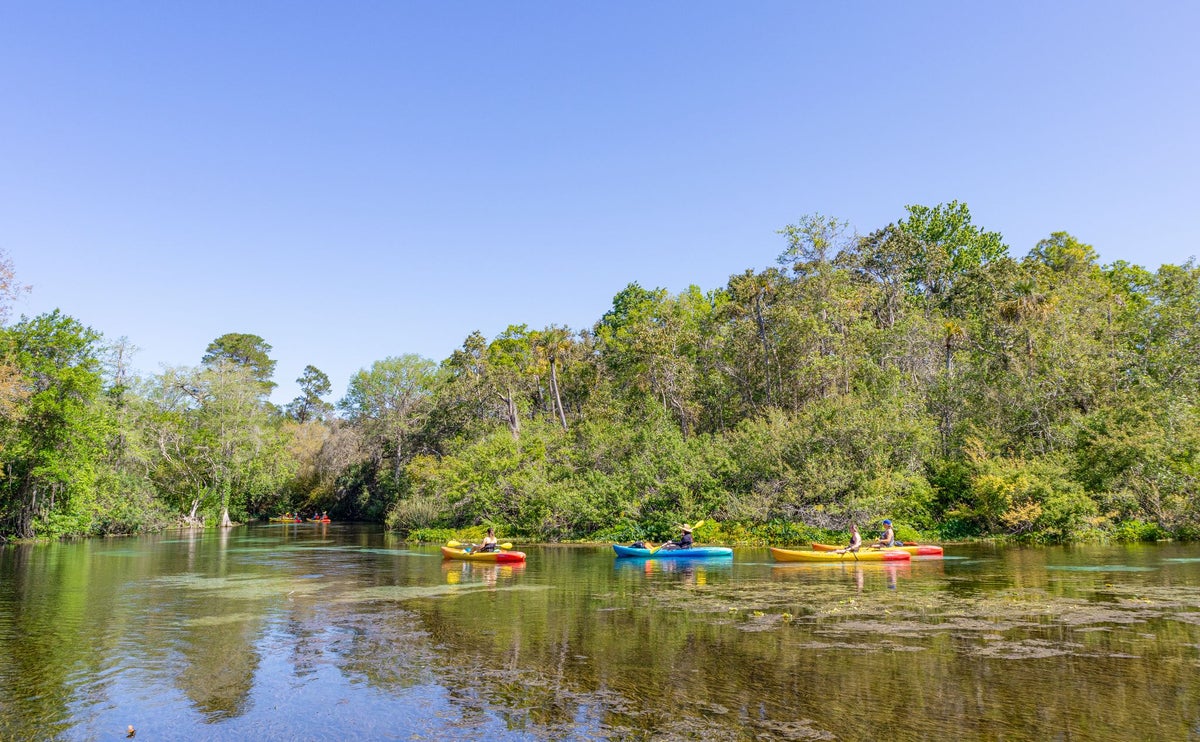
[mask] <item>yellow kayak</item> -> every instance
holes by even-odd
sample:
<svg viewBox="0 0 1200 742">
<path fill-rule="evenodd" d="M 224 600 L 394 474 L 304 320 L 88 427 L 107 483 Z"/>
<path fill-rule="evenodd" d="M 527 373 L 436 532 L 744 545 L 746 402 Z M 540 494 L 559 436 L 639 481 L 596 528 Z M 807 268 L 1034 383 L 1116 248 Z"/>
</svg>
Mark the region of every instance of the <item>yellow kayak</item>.
<svg viewBox="0 0 1200 742">
<path fill-rule="evenodd" d="M 770 548 L 771 555 L 776 561 L 787 562 L 850 562 L 907 561 L 911 559 L 909 552 L 894 550 L 877 550 L 842 553 L 813 551 L 804 551 L 775 548 Z"/>
</svg>

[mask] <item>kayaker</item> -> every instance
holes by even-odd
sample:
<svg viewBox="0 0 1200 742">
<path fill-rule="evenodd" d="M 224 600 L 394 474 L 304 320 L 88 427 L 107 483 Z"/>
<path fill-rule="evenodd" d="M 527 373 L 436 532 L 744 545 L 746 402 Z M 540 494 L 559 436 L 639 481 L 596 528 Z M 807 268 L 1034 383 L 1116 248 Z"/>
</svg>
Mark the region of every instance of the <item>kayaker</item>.
<svg viewBox="0 0 1200 742">
<path fill-rule="evenodd" d="M 489 527 L 480 547 L 478 551 L 485 552 L 493 552 L 497 550 L 498 541 L 494 532 L 494 527 Z"/>
<path fill-rule="evenodd" d="M 681 527 L 681 536 L 677 540 L 670 542 L 671 548 L 678 549 L 690 549 L 693 545 L 693 530 L 691 526 L 684 523 Z"/>
<path fill-rule="evenodd" d="M 884 519 L 883 522 L 884 530 L 882 533 L 880 538 L 875 545 L 881 547 L 892 547 L 896 545 L 894 532 L 891 520 L 889 519 Z"/>
<path fill-rule="evenodd" d="M 862 538 L 857 528 L 856 524 L 851 524 L 851 536 L 849 545 L 844 548 L 836 550 L 834 553 L 838 553 L 857 552 L 862 544 Z"/>
</svg>

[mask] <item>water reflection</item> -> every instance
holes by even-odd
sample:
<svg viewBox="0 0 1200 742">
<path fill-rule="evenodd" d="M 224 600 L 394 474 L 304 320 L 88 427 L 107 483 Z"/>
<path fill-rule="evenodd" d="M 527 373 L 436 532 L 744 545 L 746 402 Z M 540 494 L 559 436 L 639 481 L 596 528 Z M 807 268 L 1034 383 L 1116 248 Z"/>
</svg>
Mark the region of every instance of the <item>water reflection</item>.
<svg viewBox="0 0 1200 742">
<path fill-rule="evenodd" d="M 853 584 L 857 592 L 862 593 L 868 585 L 883 584 L 889 590 L 896 590 L 901 580 L 911 578 L 913 574 L 913 565 L 908 562 L 887 562 L 837 563 L 823 564 L 819 563 L 787 562 L 773 565 L 772 572 L 775 578 L 780 580 L 825 581 L 835 577 L 840 582 Z M 928 574 L 924 569 L 921 574 Z"/>
<path fill-rule="evenodd" d="M 482 584 L 486 586 L 495 586 L 499 581 L 510 580 L 523 573 L 526 566 L 524 563 L 498 564 L 481 563 L 462 560 L 444 560 L 442 564 L 442 571 L 445 576 L 445 582 L 450 585 L 469 584 Z"/>
<path fill-rule="evenodd" d="M 732 561 L 727 558 L 718 558 L 708 559 L 663 559 L 641 558 L 619 558 L 613 560 L 614 570 L 619 574 L 639 575 L 651 579 L 666 579 L 698 585 L 706 585 L 713 575 L 728 576 L 732 570 Z"/>
<path fill-rule="evenodd" d="M 501 739 L 862 739 L 885 716 L 897 738 L 1042 740 L 1050 729 L 1064 739 L 1187 739 L 1200 715 L 1200 564 L 1188 547 L 1040 549 L 961 548 L 946 559 L 896 563 L 782 564 L 770 562 L 763 550 L 740 550 L 733 560 L 614 559 L 606 546 L 524 547 L 530 561 L 513 566 L 442 560 L 436 547 L 407 545 L 375 529 L 332 524 L 282 524 L 222 532 L 184 532 L 165 537 L 0 548 L 0 739 L 114 739 L 131 723 L 145 739 L 385 738 L 486 737 Z"/>
<path fill-rule="evenodd" d="M 235 620 L 215 622 L 189 621 L 182 629 L 174 647 L 181 661 L 173 681 L 208 723 L 237 717 L 245 711 L 260 659 L 256 644 L 263 631 L 263 620 L 256 614 L 242 614 Z"/>
</svg>

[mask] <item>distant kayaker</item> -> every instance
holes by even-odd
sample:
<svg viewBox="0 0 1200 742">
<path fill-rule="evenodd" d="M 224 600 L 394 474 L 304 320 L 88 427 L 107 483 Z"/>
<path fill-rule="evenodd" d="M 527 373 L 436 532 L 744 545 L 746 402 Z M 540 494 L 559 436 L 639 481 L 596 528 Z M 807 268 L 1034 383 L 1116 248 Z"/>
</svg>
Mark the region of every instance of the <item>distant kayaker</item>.
<svg viewBox="0 0 1200 742">
<path fill-rule="evenodd" d="M 856 524 L 851 524 L 851 536 L 849 545 L 846 547 L 841 549 L 835 550 L 835 553 L 857 552 L 862 544 L 862 538 L 857 528 Z"/>
<path fill-rule="evenodd" d="M 883 519 L 884 530 L 880 538 L 875 545 L 881 547 L 892 547 L 896 545 L 894 530 L 890 519 Z"/>
<path fill-rule="evenodd" d="M 494 532 L 494 527 L 489 527 L 480 547 L 478 551 L 485 552 L 493 552 L 497 550 L 498 541 Z"/>
</svg>

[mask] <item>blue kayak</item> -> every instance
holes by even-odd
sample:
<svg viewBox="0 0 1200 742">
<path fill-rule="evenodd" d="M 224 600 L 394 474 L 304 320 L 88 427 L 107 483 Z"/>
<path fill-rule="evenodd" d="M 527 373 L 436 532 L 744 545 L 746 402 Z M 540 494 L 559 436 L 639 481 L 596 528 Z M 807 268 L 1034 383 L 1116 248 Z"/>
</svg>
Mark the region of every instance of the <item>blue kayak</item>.
<svg viewBox="0 0 1200 742">
<path fill-rule="evenodd" d="M 656 551 L 646 548 L 639 548 L 614 544 L 613 548 L 618 557 L 665 558 L 692 558 L 715 557 L 731 557 L 733 552 L 730 547 L 693 547 L 685 549 L 673 549 L 663 548 Z"/>
</svg>

